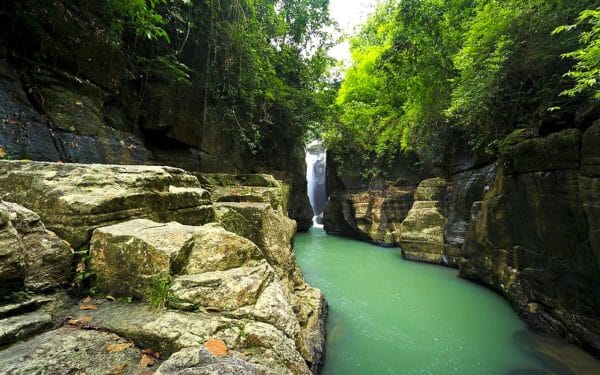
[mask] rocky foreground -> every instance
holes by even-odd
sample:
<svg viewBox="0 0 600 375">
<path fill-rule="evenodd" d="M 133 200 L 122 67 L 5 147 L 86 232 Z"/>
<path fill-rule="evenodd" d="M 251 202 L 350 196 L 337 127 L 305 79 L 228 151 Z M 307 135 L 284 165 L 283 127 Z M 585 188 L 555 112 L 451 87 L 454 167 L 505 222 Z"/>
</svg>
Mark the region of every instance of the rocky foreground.
<svg viewBox="0 0 600 375">
<path fill-rule="evenodd" d="M 0 161 L 0 348 L 0 373 L 15 374 L 30 373 L 131 374 L 148 373 L 167 374 L 202 373 L 273 374 L 304 374 L 316 372 L 323 361 L 327 304 L 320 291 L 307 285 L 293 255 L 292 238 L 296 230 L 296 223 L 287 217 L 289 190 L 286 185 L 268 175 L 191 174 L 180 169 L 166 167 L 65 164 L 21 161 Z M 79 292 L 80 298 L 73 298 L 64 291 Z"/>
</svg>

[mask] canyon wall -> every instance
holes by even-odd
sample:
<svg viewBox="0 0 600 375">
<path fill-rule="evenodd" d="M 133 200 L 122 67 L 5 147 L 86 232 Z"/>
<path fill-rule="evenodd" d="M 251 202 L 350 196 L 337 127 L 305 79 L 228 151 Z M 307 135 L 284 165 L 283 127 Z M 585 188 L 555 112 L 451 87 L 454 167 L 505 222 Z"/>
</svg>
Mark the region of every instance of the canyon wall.
<svg viewBox="0 0 600 375">
<path fill-rule="evenodd" d="M 420 180 L 400 188 L 397 181 L 408 181 L 406 177 L 382 183 L 376 188 L 365 184 L 350 186 L 347 175 L 330 180 L 330 198 L 325 213 L 325 229 L 331 233 L 349 235 L 387 246 L 400 246 L 404 258 L 458 267 L 460 276 L 492 288 L 506 297 L 522 317 L 534 328 L 555 334 L 583 347 L 596 355 L 600 354 L 600 208 L 600 121 L 585 129 L 569 129 L 543 136 L 522 129 L 507 138 L 505 146 L 496 162 L 486 164 L 485 159 L 454 152 L 443 173 L 421 176 Z"/>
</svg>

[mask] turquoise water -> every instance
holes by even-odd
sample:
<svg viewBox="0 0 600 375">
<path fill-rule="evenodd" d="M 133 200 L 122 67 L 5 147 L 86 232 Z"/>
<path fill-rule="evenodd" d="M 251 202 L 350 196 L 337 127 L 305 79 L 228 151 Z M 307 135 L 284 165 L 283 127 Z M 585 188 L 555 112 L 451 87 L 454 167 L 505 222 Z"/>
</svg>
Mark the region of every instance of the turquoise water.
<svg viewBox="0 0 600 375">
<path fill-rule="evenodd" d="M 563 366 L 544 359 L 544 355 L 524 348 L 522 344 L 534 337 L 504 299 L 485 288 L 458 278 L 455 269 L 403 260 L 398 249 L 385 249 L 361 242 L 325 234 L 322 229 L 312 227 L 311 232 L 295 236 L 295 250 L 298 261 L 308 282 L 323 291 L 329 303 L 327 350 L 323 374 L 493 374 L 540 373 L 544 369 L 552 373 L 576 373 Z"/>
</svg>

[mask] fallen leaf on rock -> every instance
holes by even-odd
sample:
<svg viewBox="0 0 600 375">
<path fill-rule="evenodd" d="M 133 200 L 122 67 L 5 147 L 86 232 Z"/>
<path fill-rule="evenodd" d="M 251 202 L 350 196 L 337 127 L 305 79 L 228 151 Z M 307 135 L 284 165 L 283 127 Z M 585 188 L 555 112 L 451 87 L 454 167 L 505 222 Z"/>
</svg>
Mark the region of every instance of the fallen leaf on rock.
<svg viewBox="0 0 600 375">
<path fill-rule="evenodd" d="M 75 103 L 75 105 L 79 106 L 83 106 L 83 104 L 80 100 L 76 100 Z"/>
<path fill-rule="evenodd" d="M 75 326 L 79 327 L 85 325 L 89 323 L 93 320 L 93 316 L 85 315 L 79 318 L 71 318 L 67 320 L 67 324 L 72 325 L 70 326 Z"/>
<path fill-rule="evenodd" d="M 134 344 L 130 343 L 125 342 L 127 343 L 119 343 L 111 344 L 107 345 L 106 349 L 108 353 L 116 353 L 121 352 L 127 349 L 128 348 L 134 346 L 132 345 Z"/>
<path fill-rule="evenodd" d="M 110 301 L 115 301 L 115 297 L 114 297 L 110 295 L 106 295 L 106 296 L 105 298 Z"/>
<path fill-rule="evenodd" d="M 89 296 L 87 297 L 81 301 L 83 302 L 81 303 L 88 304 L 91 302 L 92 298 Z"/>
<path fill-rule="evenodd" d="M 209 339 L 211 340 L 207 341 L 205 345 L 208 351 L 210 351 L 213 355 L 218 356 L 225 356 L 229 354 L 226 345 L 223 340 L 217 339 Z"/>
<path fill-rule="evenodd" d="M 79 306 L 80 310 L 97 310 L 97 306 L 96 305 L 88 304 L 83 304 Z"/>
<path fill-rule="evenodd" d="M 125 369 L 126 365 L 127 364 L 118 364 L 111 369 L 110 375 L 122 375 Z"/>
<path fill-rule="evenodd" d="M 146 354 L 143 354 L 141 359 L 140 362 L 140 366 L 143 367 L 149 367 L 153 366 L 156 362 L 156 358 L 154 356 Z"/>
</svg>

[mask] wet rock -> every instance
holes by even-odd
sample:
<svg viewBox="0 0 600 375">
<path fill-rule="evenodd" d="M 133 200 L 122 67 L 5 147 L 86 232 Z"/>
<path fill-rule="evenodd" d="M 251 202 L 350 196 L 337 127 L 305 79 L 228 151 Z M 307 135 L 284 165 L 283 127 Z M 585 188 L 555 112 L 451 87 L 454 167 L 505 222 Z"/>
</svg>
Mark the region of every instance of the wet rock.
<svg viewBox="0 0 600 375">
<path fill-rule="evenodd" d="M 42 219 L 48 228 L 77 248 L 87 241 L 91 236 L 93 229 L 135 218 L 147 218 L 159 221 L 177 221 L 184 224 L 201 225 L 211 220 L 214 216 L 209 193 L 200 187 L 198 180 L 192 175 L 182 170 L 168 167 L 64 164 L 56 163 L 0 161 L 0 193 L 10 200 L 35 211 Z"/>
<path fill-rule="evenodd" d="M 544 335 L 531 332 L 522 331 L 517 333 L 514 338 L 515 343 L 524 351 L 534 356 L 555 373 L 566 374 L 592 374 L 600 372 L 600 365 L 598 360 L 575 346 L 561 342 L 554 338 Z"/>
<path fill-rule="evenodd" d="M 485 167 L 459 173 L 451 177 L 449 181 L 447 203 L 448 221 L 444 229 L 445 251 L 449 264 L 457 267 L 460 260 L 460 255 L 471 218 L 471 212 L 473 204 L 483 200 L 483 196 L 489 189 L 495 175 L 496 168 L 495 164 L 491 164 Z"/>
</svg>

